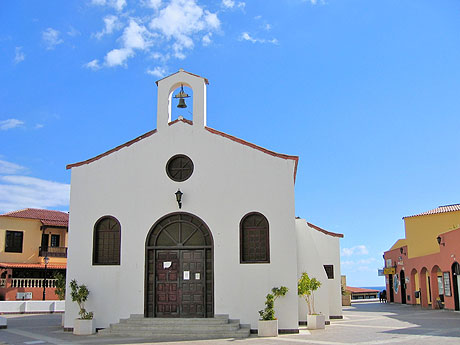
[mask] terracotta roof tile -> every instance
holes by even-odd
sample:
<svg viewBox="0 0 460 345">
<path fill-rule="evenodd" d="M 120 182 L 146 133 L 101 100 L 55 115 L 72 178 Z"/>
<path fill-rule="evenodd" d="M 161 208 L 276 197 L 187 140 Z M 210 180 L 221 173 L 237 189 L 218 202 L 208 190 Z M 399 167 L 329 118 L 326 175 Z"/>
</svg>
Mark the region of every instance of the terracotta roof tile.
<svg viewBox="0 0 460 345">
<path fill-rule="evenodd" d="M 308 226 L 327 235 L 335 237 L 343 238 L 344 236 L 343 234 L 331 232 L 321 228 L 311 223 L 307 222 Z"/>
<path fill-rule="evenodd" d="M 353 287 L 347 286 L 346 289 L 348 291 L 356 293 L 370 293 L 379 292 L 379 290 L 367 289 L 363 288 Z"/>
<path fill-rule="evenodd" d="M 17 218 L 36 219 L 41 221 L 43 225 L 51 226 L 68 227 L 69 214 L 65 212 L 51 210 L 41 209 L 26 208 L 26 209 L 15 211 L 10 212 L 0 215 L 0 217 L 12 217 Z"/>
<path fill-rule="evenodd" d="M 458 211 L 460 211 L 460 204 L 452 204 L 454 205 L 450 205 L 440 206 L 436 208 L 419 214 L 403 217 L 403 219 L 406 218 L 421 216 L 428 215 L 444 213 Z"/>
<path fill-rule="evenodd" d="M 33 264 L 21 263 L 0 263 L 0 268 L 33 268 L 44 269 L 46 265 L 37 263 Z M 66 264 L 48 264 L 46 269 L 66 269 Z"/>
</svg>

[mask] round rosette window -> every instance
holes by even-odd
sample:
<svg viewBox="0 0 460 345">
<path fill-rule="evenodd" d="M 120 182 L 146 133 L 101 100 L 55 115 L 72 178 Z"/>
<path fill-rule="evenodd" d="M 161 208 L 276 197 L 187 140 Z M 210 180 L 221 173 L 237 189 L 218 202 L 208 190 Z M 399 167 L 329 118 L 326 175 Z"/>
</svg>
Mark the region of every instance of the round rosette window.
<svg viewBox="0 0 460 345">
<path fill-rule="evenodd" d="M 193 162 L 190 158 L 183 154 L 179 154 L 174 156 L 169 159 L 166 165 L 166 170 L 168 177 L 177 182 L 181 182 L 185 181 L 192 175 L 194 168 Z"/>
</svg>

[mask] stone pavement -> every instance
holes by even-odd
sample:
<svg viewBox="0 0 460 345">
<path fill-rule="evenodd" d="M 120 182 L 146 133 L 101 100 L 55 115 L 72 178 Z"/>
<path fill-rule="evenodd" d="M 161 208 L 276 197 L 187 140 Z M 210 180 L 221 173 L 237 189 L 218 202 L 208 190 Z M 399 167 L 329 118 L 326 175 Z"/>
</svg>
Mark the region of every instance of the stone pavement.
<svg viewBox="0 0 460 345">
<path fill-rule="evenodd" d="M 393 344 L 400 345 L 413 344 L 421 345 L 428 344 L 460 344 L 460 313 L 456 312 L 440 310 L 423 310 L 418 307 L 392 304 L 381 304 L 377 302 L 361 303 L 344 308 L 344 320 L 333 320 L 325 330 L 309 331 L 302 328 L 300 334 L 292 335 L 284 335 L 274 338 L 259 338 L 255 336 L 240 340 L 230 339 L 181 342 L 169 342 L 165 338 L 161 345 L 176 345 L 180 344 L 193 345 L 256 345 L 267 344 L 296 345 L 307 344 L 330 345 L 355 344 L 364 345 Z M 63 332 L 60 326 L 61 314 L 46 314 L 44 315 L 7 315 L 8 321 L 8 329 L 0 330 L 0 344 L 18 345 L 53 344 L 63 345 L 80 344 L 92 344 L 96 345 L 115 344 L 152 344 L 148 339 L 142 338 L 103 336 L 98 335 L 86 336 L 75 336 L 70 333 Z"/>
</svg>

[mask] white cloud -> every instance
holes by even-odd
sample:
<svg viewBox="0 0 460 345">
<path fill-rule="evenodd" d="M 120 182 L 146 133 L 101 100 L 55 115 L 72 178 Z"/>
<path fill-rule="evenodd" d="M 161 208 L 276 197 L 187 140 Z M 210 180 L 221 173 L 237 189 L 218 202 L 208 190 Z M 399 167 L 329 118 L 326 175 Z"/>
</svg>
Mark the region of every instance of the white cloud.
<svg viewBox="0 0 460 345">
<path fill-rule="evenodd" d="M 0 122 L 0 130 L 7 130 L 15 128 L 20 126 L 24 124 L 24 122 L 20 120 L 16 119 L 9 119 L 1 121 Z"/>
<path fill-rule="evenodd" d="M 113 67 L 117 66 L 126 65 L 126 60 L 131 57 L 135 56 L 135 50 L 145 50 L 149 48 L 152 44 L 151 38 L 153 35 L 147 30 L 145 26 L 138 24 L 134 19 L 130 19 L 130 23 L 124 30 L 122 35 L 120 39 L 123 47 L 119 49 L 114 49 L 107 53 L 105 58 L 105 62 L 106 66 Z"/>
<path fill-rule="evenodd" d="M 15 54 L 14 63 L 17 64 L 25 60 L 25 55 L 22 50 L 22 47 L 16 47 L 15 50 Z"/>
<path fill-rule="evenodd" d="M 233 0 L 222 0 L 222 6 L 225 8 L 230 9 L 237 8 L 241 8 L 241 9 L 245 8 L 246 4 L 245 2 L 239 2 L 237 3 Z"/>
<path fill-rule="evenodd" d="M 17 164 L 2 160 L 0 160 L 0 174 L 15 174 L 21 171 L 25 170 L 25 168 L 24 167 Z"/>
<path fill-rule="evenodd" d="M 72 26 L 71 25 L 69 31 L 67 31 L 67 34 L 72 37 L 74 37 L 80 35 L 81 33 L 76 29 Z"/>
<path fill-rule="evenodd" d="M 211 40 L 212 33 L 209 33 L 202 37 L 202 42 L 204 46 L 208 46 L 212 41 Z"/>
<path fill-rule="evenodd" d="M 64 42 L 63 41 L 60 37 L 60 32 L 56 30 L 51 28 L 47 28 L 46 30 L 42 32 L 42 38 L 46 46 L 46 49 L 51 50 L 55 48 L 55 47 L 60 44 Z"/>
<path fill-rule="evenodd" d="M 44 125 L 42 124 L 36 124 L 35 127 L 35 129 L 40 129 L 44 127 Z"/>
<path fill-rule="evenodd" d="M 118 11 L 122 11 L 123 9 L 126 5 L 126 0 L 93 0 L 90 2 L 94 5 L 99 6 L 108 6 L 113 8 Z"/>
<path fill-rule="evenodd" d="M 192 36 L 202 33 L 204 37 L 208 32 L 218 30 L 220 26 L 220 21 L 216 13 L 212 13 L 204 9 L 197 4 L 195 0 L 172 0 L 167 6 L 160 10 L 158 14 L 151 21 L 149 26 L 151 30 L 158 31 L 166 41 L 173 41 L 172 47 L 174 54 L 177 58 L 185 58 L 184 50 L 193 48 L 194 44 Z"/>
<path fill-rule="evenodd" d="M 150 36 L 151 38 L 151 33 L 147 30 L 145 26 L 138 24 L 135 20 L 131 19 L 129 25 L 124 30 L 123 34 L 121 38 L 124 46 L 126 48 L 143 50 L 147 48 L 151 45 Z"/>
<path fill-rule="evenodd" d="M 248 41 L 254 43 L 265 43 L 278 44 L 278 40 L 275 38 L 269 40 L 267 39 L 262 39 L 253 37 L 247 32 L 243 32 L 240 37 L 240 40 Z"/>
<path fill-rule="evenodd" d="M 0 176 L 0 212 L 6 212 L 26 208 L 46 208 L 62 206 L 68 206 L 70 193 L 70 185 L 41 179 L 32 177 L 8 175 L 9 176 Z"/>
<path fill-rule="evenodd" d="M 263 28 L 267 31 L 270 31 L 271 29 L 271 25 L 267 23 L 268 24 L 265 24 Z"/>
<path fill-rule="evenodd" d="M 100 69 L 102 67 L 99 64 L 98 58 L 93 60 L 83 65 L 83 67 L 85 67 L 89 69 L 96 70 Z"/>
<path fill-rule="evenodd" d="M 365 245 L 360 245 L 349 248 L 342 248 L 342 256 L 348 257 L 346 256 L 361 255 L 366 255 L 368 254 L 368 250 Z"/>
<path fill-rule="evenodd" d="M 121 24 L 119 21 L 117 16 L 113 15 L 109 15 L 103 18 L 104 23 L 104 27 L 102 31 L 98 32 L 94 35 L 97 39 L 101 39 L 104 35 L 107 35 L 112 33 L 116 30 L 120 28 L 121 28 Z"/>
<path fill-rule="evenodd" d="M 148 74 L 156 77 L 161 78 L 167 75 L 167 71 L 165 68 L 156 66 L 158 67 L 153 68 L 155 69 L 147 69 L 146 72 Z"/>
<path fill-rule="evenodd" d="M 171 0 L 167 1 L 155 0 L 142 0 L 143 15 L 134 17 L 134 10 L 117 16 L 111 15 L 104 17 L 104 26 L 103 30 L 92 35 L 99 39 L 123 27 L 122 35 L 116 39 L 120 46 L 107 51 L 102 63 L 98 62 L 102 59 L 95 59 L 82 66 L 94 69 L 104 67 L 127 66 L 128 60 L 141 52 L 146 52 L 156 59 L 161 59 L 163 63 L 173 57 L 180 59 L 186 59 L 186 53 L 194 48 L 196 42 L 201 42 L 205 46 L 212 43 L 212 34 L 220 29 L 221 24 L 218 14 L 210 11 L 198 4 L 197 0 Z M 110 6 L 111 0 L 92 0 L 92 4 L 102 6 Z M 161 55 L 152 51 L 154 46 L 156 51 L 161 51 Z"/>
<path fill-rule="evenodd" d="M 114 49 L 107 53 L 106 57 L 105 58 L 105 64 L 110 67 L 125 65 L 127 59 L 135 54 L 132 49 L 122 48 L 120 49 Z"/>
<path fill-rule="evenodd" d="M 162 1 L 160 0 L 145 0 L 142 2 L 145 7 L 148 7 L 157 10 L 162 5 Z"/>
</svg>

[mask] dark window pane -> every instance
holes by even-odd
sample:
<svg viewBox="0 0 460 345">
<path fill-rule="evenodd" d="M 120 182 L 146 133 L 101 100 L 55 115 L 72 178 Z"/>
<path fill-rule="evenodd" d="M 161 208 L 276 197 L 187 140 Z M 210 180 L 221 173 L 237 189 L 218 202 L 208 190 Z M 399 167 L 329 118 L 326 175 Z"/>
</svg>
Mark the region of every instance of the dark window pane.
<svg viewBox="0 0 460 345">
<path fill-rule="evenodd" d="M 6 231 L 5 242 L 5 252 L 9 252 L 22 253 L 23 237 L 23 232 L 19 231 Z"/>
<path fill-rule="evenodd" d="M 268 221 L 261 213 L 252 213 L 244 217 L 240 225 L 240 259 L 241 263 L 269 263 L 269 242 Z"/>
<path fill-rule="evenodd" d="M 60 235 L 52 234 L 51 237 L 51 247 L 59 247 L 60 241 Z"/>
<path fill-rule="evenodd" d="M 324 268 L 326 272 L 328 279 L 334 279 L 334 272 L 333 265 L 324 265 Z"/>
<path fill-rule="evenodd" d="M 98 221 L 95 227 L 94 234 L 93 260 L 93 264 L 106 265 L 120 265 L 120 248 L 121 228 L 119 223 L 114 217 L 105 217 Z"/>
</svg>

